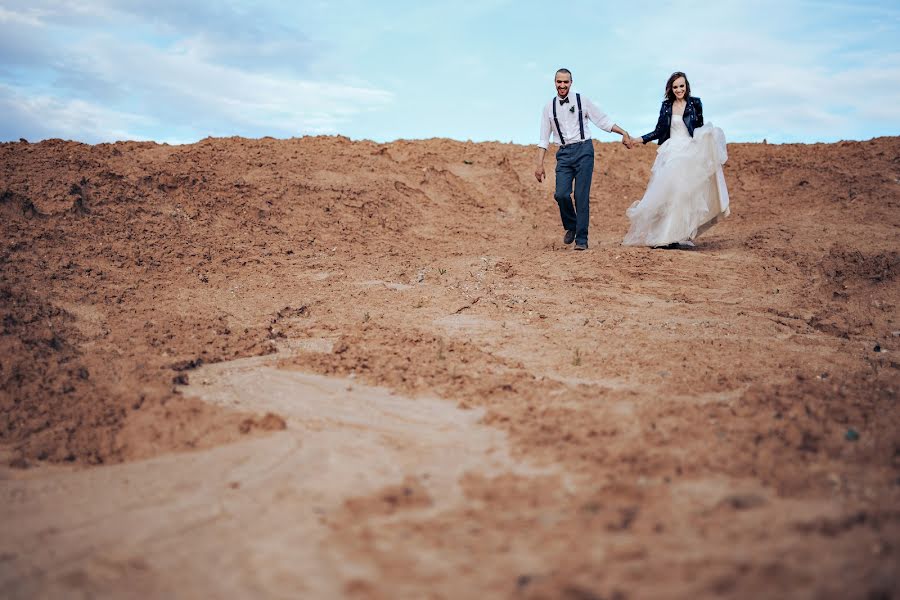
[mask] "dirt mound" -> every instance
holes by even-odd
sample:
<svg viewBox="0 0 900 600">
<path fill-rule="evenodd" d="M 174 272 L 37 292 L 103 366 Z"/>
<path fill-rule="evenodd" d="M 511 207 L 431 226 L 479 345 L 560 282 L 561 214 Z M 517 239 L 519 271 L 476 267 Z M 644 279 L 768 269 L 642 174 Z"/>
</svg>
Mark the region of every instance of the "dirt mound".
<svg viewBox="0 0 900 600">
<path fill-rule="evenodd" d="M 537 597 L 860 596 L 896 589 L 895 554 L 898 545 L 900 340 L 898 227 L 900 223 L 900 137 L 820 145 L 731 144 L 726 171 L 733 213 L 685 252 L 621 247 L 626 207 L 642 195 L 656 148 L 596 143 L 590 250 L 581 254 L 564 247 L 551 182 L 533 182 L 533 147 L 436 139 L 379 144 L 336 137 L 289 139 L 207 139 L 185 147 L 132 142 L 92 146 L 62 141 L 0 144 L 0 436 L 12 465 L 116 463 L 261 435 L 287 435 L 292 427 L 284 415 L 236 412 L 183 394 L 210 364 L 271 354 L 281 368 L 339 376 L 419 397 L 436 395 L 485 412 L 484 423 L 505 432 L 518 459 L 566 473 L 550 477 L 469 475 L 460 482 L 464 505 L 445 510 L 422 474 L 408 473 L 377 493 L 347 498 L 326 521 L 333 545 L 362 568 L 344 583 L 346 595 L 364 597 L 418 596 L 424 585 L 449 598 L 474 595 Z"/>
<path fill-rule="evenodd" d="M 822 263 L 822 269 L 826 276 L 838 284 L 843 284 L 849 281 L 860 280 L 877 283 L 892 280 L 900 273 L 900 251 L 883 252 L 872 255 L 863 253 L 857 250 L 850 250 L 834 247 L 824 259 Z"/>
</svg>

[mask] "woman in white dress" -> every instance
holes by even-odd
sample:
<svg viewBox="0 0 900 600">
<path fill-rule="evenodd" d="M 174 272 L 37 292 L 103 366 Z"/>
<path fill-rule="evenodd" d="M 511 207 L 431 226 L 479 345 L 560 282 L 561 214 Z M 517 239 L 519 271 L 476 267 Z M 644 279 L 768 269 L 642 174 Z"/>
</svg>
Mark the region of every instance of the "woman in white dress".
<svg viewBox="0 0 900 600">
<path fill-rule="evenodd" d="M 630 221 L 630 228 L 623 241 L 623 245 L 661 247 L 693 246 L 692 240 L 729 213 L 729 199 L 722 168 L 728 157 L 723 130 L 704 123 L 701 98 L 691 96 L 689 81 L 683 72 L 675 72 L 669 77 L 656 128 L 640 138 L 631 138 L 632 142 L 645 144 L 656 139 L 659 145 L 648 186 L 642 199 L 633 203 L 626 213 Z"/>
</svg>

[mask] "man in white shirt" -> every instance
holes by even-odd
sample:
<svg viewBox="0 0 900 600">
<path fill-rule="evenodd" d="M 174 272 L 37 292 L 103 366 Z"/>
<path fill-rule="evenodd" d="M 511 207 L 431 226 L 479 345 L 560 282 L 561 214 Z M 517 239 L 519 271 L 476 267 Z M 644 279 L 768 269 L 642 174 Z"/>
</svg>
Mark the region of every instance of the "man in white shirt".
<svg viewBox="0 0 900 600">
<path fill-rule="evenodd" d="M 575 243 L 574 250 L 586 250 L 588 246 L 589 198 L 594 162 L 594 149 L 588 125 L 588 120 L 604 131 L 617 133 L 623 136 L 623 143 L 630 148 L 632 144 L 630 135 L 617 125 L 589 99 L 578 94 L 573 98 L 568 97 L 572 81 L 571 72 L 567 69 L 559 69 L 555 75 L 556 97 L 545 106 L 542 113 L 540 139 L 535 175 L 539 183 L 545 178 L 544 160 L 551 136 L 555 136 L 559 147 L 556 154 L 556 184 L 554 197 L 559 206 L 561 219 L 565 232 L 563 244 Z M 573 183 L 575 200 L 573 208 L 572 196 Z"/>
</svg>

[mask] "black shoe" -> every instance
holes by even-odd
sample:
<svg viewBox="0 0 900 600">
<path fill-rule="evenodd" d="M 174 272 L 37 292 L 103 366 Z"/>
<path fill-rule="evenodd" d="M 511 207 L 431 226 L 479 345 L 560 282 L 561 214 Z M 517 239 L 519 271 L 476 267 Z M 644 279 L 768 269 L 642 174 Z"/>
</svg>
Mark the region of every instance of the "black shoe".
<svg viewBox="0 0 900 600">
<path fill-rule="evenodd" d="M 587 242 L 583 242 L 585 243 L 576 243 L 574 247 L 575 250 L 580 251 L 587 250 L 588 246 Z"/>
<path fill-rule="evenodd" d="M 564 237 L 563 242 L 566 245 L 570 244 L 574 241 L 575 237 L 575 231 L 573 230 L 567 230 Z"/>
</svg>

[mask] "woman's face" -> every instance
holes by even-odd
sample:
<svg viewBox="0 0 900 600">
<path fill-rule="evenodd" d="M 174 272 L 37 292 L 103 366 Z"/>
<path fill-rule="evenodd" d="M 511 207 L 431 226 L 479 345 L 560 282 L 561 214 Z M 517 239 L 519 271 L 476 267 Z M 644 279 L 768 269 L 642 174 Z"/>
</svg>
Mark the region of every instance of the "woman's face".
<svg viewBox="0 0 900 600">
<path fill-rule="evenodd" d="M 672 89 L 676 99 L 679 100 L 683 100 L 685 96 L 686 92 L 686 81 L 684 77 L 678 77 L 672 84 Z"/>
</svg>

